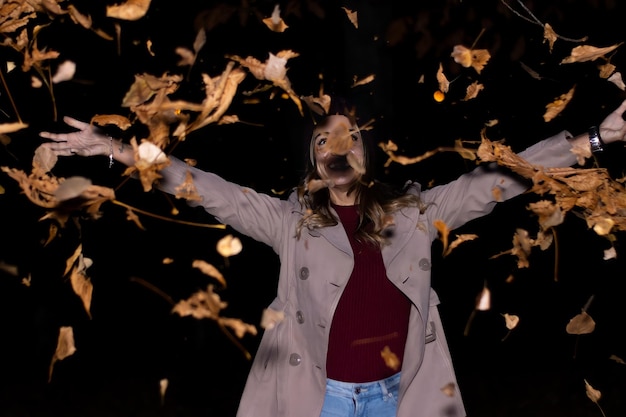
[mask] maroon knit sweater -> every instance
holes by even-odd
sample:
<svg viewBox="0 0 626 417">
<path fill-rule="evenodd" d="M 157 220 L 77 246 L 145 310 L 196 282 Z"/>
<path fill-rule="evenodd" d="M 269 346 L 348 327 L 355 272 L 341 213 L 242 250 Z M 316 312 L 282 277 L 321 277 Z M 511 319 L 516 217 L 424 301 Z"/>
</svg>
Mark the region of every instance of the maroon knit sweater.
<svg viewBox="0 0 626 417">
<path fill-rule="evenodd" d="M 386 347 L 402 361 L 407 334 L 410 308 L 410 302 L 387 277 L 380 249 L 372 244 L 357 241 L 354 235 L 358 225 L 358 215 L 357 206 L 333 206 L 336 210 L 349 238 L 354 254 L 354 268 L 336 309 L 331 326 L 327 358 L 327 374 L 328 378 L 345 382 L 368 382 L 386 378 L 398 372 L 399 368 L 393 369 L 386 365 L 381 353 Z"/>
</svg>

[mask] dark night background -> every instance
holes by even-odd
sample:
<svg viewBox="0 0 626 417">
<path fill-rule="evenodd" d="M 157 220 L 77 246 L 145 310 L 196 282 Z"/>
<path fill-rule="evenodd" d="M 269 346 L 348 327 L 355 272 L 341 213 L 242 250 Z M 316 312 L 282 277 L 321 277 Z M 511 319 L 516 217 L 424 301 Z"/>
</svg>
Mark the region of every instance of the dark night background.
<svg viewBox="0 0 626 417">
<path fill-rule="evenodd" d="M 0 124 L 17 120 L 6 89 L 29 128 L 9 135 L 12 141 L 0 149 L 0 165 L 29 171 L 34 150 L 40 143 L 39 130 L 63 130 L 62 115 L 88 120 L 96 114 L 131 114 L 119 104 L 137 74 L 185 73 L 190 69 L 176 67 L 175 46 L 192 46 L 197 28 L 204 24 L 208 39 L 177 96 L 192 100 L 202 88 L 199 74 L 219 75 L 227 64 L 226 53 L 265 60 L 269 54 L 290 48 L 301 55 L 288 61 L 288 76 L 297 95 L 339 94 L 356 104 L 361 123 L 376 119 L 371 136 L 376 143 L 392 139 L 406 156 L 419 155 L 440 146 L 450 146 L 458 139 L 478 141 L 485 122 L 496 119 L 500 122 L 486 132 L 491 140 L 503 139 L 516 151 L 565 128 L 576 134 L 601 121 L 626 95 L 615 85 L 599 78 L 595 63 L 559 64 L 578 43 L 559 39 L 550 54 L 541 27 L 512 13 L 504 3 L 528 17 L 518 1 L 408 1 L 312 2 L 153 0 L 147 15 L 137 22 L 122 21 L 119 45 L 73 23 L 68 16 L 57 18 L 40 32 L 38 44 L 62 53 L 50 68 L 67 59 L 78 64 L 74 80 L 54 85 L 54 104 L 47 90 L 30 88 L 30 74 L 19 70 L 20 54 L 0 45 L 6 87 L 0 88 Z M 0 416 L 234 416 L 249 364 L 242 352 L 211 321 L 177 317 L 159 291 L 178 301 L 212 282 L 190 264 L 195 259 L 207 260 L 223 272 L 229 286 L 218 293 L 229 305 L 222 313 L 258 326 L 262 309 L 273 299 L 279 265 L 272 250 L 233 231 L 188 226 L 139 215 L 146 231 L 127 221 L 124 207 L 106 203 L 98 220 L 76 216 L 52 243 L 44 245 L 51 221 L 41 219 L 47 211 L 30 203 L 12 179 L 3 173 L 0 177 L 0 263 L 17 267 L 17 274 L 0 271 Z M 517 269 L 513 256 L 490 257 L 510 248 L 517 227 L 537 233 L 537 221 L 525 207 L 539 197 L 526 194 L 498 206 L 492 214 L 452 232 L 479 234 L 443 259 L 440 242 L 434 242 L 434 285 L 442 301 L 441 310 L 469 417 L 626 416 L 626 366 L 608 358 L 612 355 L 626 360 L 624 297 L 624 234 L 616 234 L 617 259 L 603 260 L 603 252 L 612 243 L 587 229 L 584 220 L 572 213 L 556 229 L 557 245 L 531 253 L 529 269 Z M 292 102 L 271 91 L 256 94 L 259 104 L 244 104 L 243 93 L 265 83 L 248 74 L 227 114 L 238 114 L 241 124 L 204 127 L 175 148 L 174 156 L 196 159 L 199 167 L 269 194 L 295 186 L 303 169 L 304 121 Z M 626 4 L 620 1 L 522 1 L 542 23 L 550 23 L 556 32 L 569 39 L 589 38 L 584 43 L 602 48 L 625 41 Z M 115 188 L 118 201 L 153 213 L 192 222 L 215 223 L 211 216 L 157 191 L 144 193 L 138 181 L 124 181 L 119 163 L 108 170 L 106 158 L 62 158 L 53 170 L 56 177 L 87 176 L 96 184 Z M 416 165 L 382 167 L 386 155 L 379 153 L 380 180 L 400 183 L 412 178 L 427 186 L 446 182 L 474 167 L 455 153 L 440 153 Z M 94 287 L 90 318 L 61 272 L 78 241 L 93 264 L 87 271 Z M 456 44 L 471 47 L 476 40 L 476 48 L 489 50 L 492 58 L 481 73 L 457 65 L 449 55 Z M 51 382 L 47 374 L 60 326 L 73 326 L 77 352 L 56 364 Z M 72 1 L 78 9 L 93 16 L 93 26 L 114 34 L 113 20 L 105 17 L 103 1 Z M 593 333 L 579 336 L 567 334 L 564 328 L 593 296 L 588 312 L 597 324 Z M 598 160 L 616 179 L 623 176 L 625 149 L 614 145 Z M 243 251 L 226 261 L 214 251 L 217 240 L 231 232 L 243 241 Z M 544 106 L 576 85 L 575 97 L 556 119 L 544 123 Z M 463 332 L 483 285 L 492 289 L 492 310 L 477 313 L 467 336 Z M 273 33 L 259 20 L 270 16 L 277 3 L 289 28 L 283 33 Z M 440 62 L 452 88 L 442 104 L 432 100 L 437 87 L 435 74 Z M 463 101 L 466 86 L 477 80 L 486 86 L 476 99 Z M 602 392 L 601 409 L 585 396 L 585 380 Z M 503 313 L 519 315 L 521 323 L 507 336 Z M 622 45 L 610 58 L 620 72 L 626 67 Z M 253 355 L 260 337 L 246 336 L 240 343 Z M 359 29 L 352 26 L 341 6 L 358 11 Z M 353 80 L 376 74 L 374 82 L 352 89 Z M 166 378 L 170 384 L 163 402 L 159 396 L 159 380 Z M 541 79 L 532 78 L 521 63 L 540 73 Z M 7 73 L 6 61 L 18 62 L 18 68 Z M 128 139 L 136 132 L 109 132 Z M 145 47 L 150 39 L 154 56 Z M 30 287 L 20 282 L 30 276 Z"/>
</svg>

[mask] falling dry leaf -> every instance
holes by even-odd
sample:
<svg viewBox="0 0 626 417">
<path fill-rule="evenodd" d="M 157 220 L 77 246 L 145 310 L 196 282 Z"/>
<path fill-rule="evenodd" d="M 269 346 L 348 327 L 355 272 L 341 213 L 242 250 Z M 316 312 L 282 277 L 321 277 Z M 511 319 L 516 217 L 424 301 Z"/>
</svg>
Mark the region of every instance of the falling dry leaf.
<svg viewBox="0 0 626 417">
<path fill-rule="evenodd" d="M 285 31 L 289 27 L 283 20 L 280 15 L 280 8 L 279 4 L 276 4 L 273 10 L 272 15 L 268 18 L 263 19 L 263 23 L 272 31 L 281 33 Z"/>
<path fill-rule="evenodd" d="M 449 87 L 450 83 L 444 73 L 443 70 L 442 64 L 440 63 L 436 74 L 436 78 L 439 86 L 439 90 L 443 93 L 447 93 L 449 91 Z"/>
<path fill-rule="evenodd" d="M 601 393 L 600 391 L 595 389 L 589 384 L 587 380 L 584 380 L 585 384 L 586 393 L 587 397 L 595 403 L 597 404 L 598 402 L 601 398 Z"/>
<path fill-rule="evenodd" d="M 617 67 L 609 62 L 605 63 L 598 66 L 599 71 L 599 75 L 601 78 L 608 79 L 614 72 L 616 68 Z"/>
<path fill-rule="evenodd" d="M 175 197 L 178 199 L 184 199 L 188 201 L 202 201 L 202 196 L 198 192 L 194 182 L 193 177 L 190 171 L 187 171 L 184 182 L 175 188 Z"/>
<path fill-rule="evenodd" d="M 475 234 L 460 234 L 462 235 L 457 235 L 456 239 L 448 245 L 447 251 L 446 249 L 443 254 L 444 257 L 448 256 L 451 252 L 461 244 L 465 242 L 473 240 L 479 237 Z"/>
<path fill-rule="evenodd" d="M 584 311 L 577 315 L 569 321 L 566 327 L 566 332 L 569 334 L 573 334 L 577 335 L 588 334 L 592 333 L 595 329 L 595 321 Z"/>
<path fill-rule="evenodd" d="M 484 286 L 481 292 L 478 296 L 476 300 L 476 304 L 475 309 L 479 311 L 485 311 L 490 310 L 491 306 L 491 293 L 489 289 L 485 286 Z"/>
<path fill-rule="evenodd" d="M 370 83 L 375 79 L 375 75 L 373 74 L 372 74 L 360 79 L 356 79 L 356 76 L 352 86 L 353 88 L 359 86 L 365 85 Z"/>
<path fill-rule="evenodd" d="M 487 49 L 470 49 L 461 45 L 455 45 L 451 54 L 455 62 L 466 68 L 472 67 L 480 74 L 484 67 L 491 57 Z"/>
<path fill-rule="evenodd" d="M 395 371 L 399 369 L 400 367 L 400 361 L 398 357 L 395 353 L 390 350 L 389 346 L 385 346 L 381 352 L 380 353 L 387 367 Z"/>
<path fill-rule="evenodd" d="M 465 97 L 461 100 L 466 101 L 473 99 L 477 97 L 479 92 L 484 89 L 484 85 L 481 84 L 476 81 L 475 81 L 467 87 Z"/>
<path fill-rule="evenodd" d="M 60 326 L 57 342 L 57 346 L 54 355 L 53 355 L 49 369 L 48 380 L 50 383 L 52 376 L 54 367 L 56 362 L 64 359 L 74 354 L 76 350 L 73 333 L 73 328 L 69 326 Z"/>
<path fill-rule="evenodd" d="M 236 255 L 240 253 L 242 249 L 242 244 L 240 239 L 230 234 L 220 239 L 217 244 L 217 252 L 222 256 L 226 258 Z"/>
<path fill-rule="evenodd" d="M 507 313 L 504 313 L 503 316 L 505 319 L 505 324 L 507 328 L 507 329 L 511 330 L 515 328 L 518 325 L 519 321 L 519 317 L 516 315 L 511 315 Z"/>
<path fill-rule="evenodd" d="M 552 102 L 546 105 L 546 111 L 543 117 L 545 122 L 548 122 L 552 120 L 565 109 L 565 108 L 571 100 L 575 91 L 575 85 L 567 93 L 563 94 L 557 98 Z"/>
<path fill-rule="evenodd" d="M 355 28 L 358 28 L 358 21 L 357 12 L 355 11 L 353 11 L 345 7 L 342 7 L 342 8 L 346 14 L 346 15 L 352 24 Z"/>
<path fill-rule="evenodd" d="M 152 0 L 128 0 L 122 3 L 107 5 L 106 12 L 107 17 L 117 18 L 122 20 L 135 21 L 144 17 L 150 6 Z"/>
<path fill-rule="evenodd" d="M 544 41 L 548 41 L 549 45 L 549 51 L 552 52 L 554 44 L 558 37 L 554 30 L 552 28 L 550 24 L 546 23 L 544 25 Z"/>
<path fill-rule="evenodd" d="M 198 269 L 203 273 L 214 278 L 225 288 L 227 284 L 225 279 L 221 272 L 215 267 L 211 264 L 205 261 L 201 260 L 194 260 L 192 263 L 192 267 Z"/>
<path fill-rule="evenodd" d="M 617 44 L 608 47 L 600 48 L 595 47 L 588 45 L 582 45 L 574 47 L 568 57 L 564 58 L 561 62 L 563 64 L 578 62 L 582 62 L 593 61 L 599 58 L 603 58 L 607 53 L 611 52 L 622 44 Z"/>
<path fill-rule="evenodd" d="M 170 165 L 170 161 L 166 154 L 156 145 L 146 140 L 142 140 L 142 143 L 138 146 L 134 137 L 130 142 L 134 151 L 135 165 L 129 167 L 124 171 L 123 175 L 130 175 L 138 171 L 144 191 L 147 192 L 151 190 L 155 181 L 161 178 L 160 170 Z"/>
<path fill-rule="evenodd" d="M 169 380 L 166 378 L 164 378 L 159 381 L 159 393 L 162 406 L 163 405 L 165 400 L 165 395 L 169 384 Z"/>
<path fill-rule="evenodd" d="M 132 125 L 132 123 L 127 117 L 119 115 L 113 114 L 106 114 L 104 115 L 96 115 L 92 117 L 90 122 L 99 126 L 104 126 L 111 125 L 115 126 L 124 131 L 129 129 Z"/>
</svg>

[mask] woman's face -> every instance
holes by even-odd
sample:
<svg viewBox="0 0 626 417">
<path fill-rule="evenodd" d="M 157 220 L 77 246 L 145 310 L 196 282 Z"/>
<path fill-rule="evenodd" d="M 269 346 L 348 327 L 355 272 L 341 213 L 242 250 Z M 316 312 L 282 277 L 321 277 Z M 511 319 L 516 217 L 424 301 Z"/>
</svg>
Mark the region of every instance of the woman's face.
<svg viewBox="0 0 626 417">
<path fill-rule="evenodd" d="M 315 165 L 320 178 L 327 183 L 329 187 L 338 187 L 349 186 L 358 180 L 365 171 L 364 166 L 365 159 L 363 142 L 357 126 L 352 125 L 350 121 L 346 116 L 338 115 L 327 116 L 323 123 L 316 126 L 313 132 L 313 152 Z"/>
</svg>

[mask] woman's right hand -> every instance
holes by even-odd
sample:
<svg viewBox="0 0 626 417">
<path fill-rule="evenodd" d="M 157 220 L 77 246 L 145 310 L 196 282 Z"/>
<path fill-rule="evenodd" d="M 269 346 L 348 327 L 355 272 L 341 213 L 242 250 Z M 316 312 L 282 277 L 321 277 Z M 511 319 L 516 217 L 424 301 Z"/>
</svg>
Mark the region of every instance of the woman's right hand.
<svg viewBox="0 0 626 417">
<path fill-rule="evenodd" d="M 98 128 L 86 123 L 70 117 L 65 116 L 63 119 L 66 124 L 77 129 L 77 131 L 68 133 L 39 132 L 41 137 L 53 140 L 49 142 L 40 145 L 60 156 L 67 156 L 78 155 L 82 156 L 111 155 L 112 143 L 111 138 L 98 132 Z"/>
</svg>

